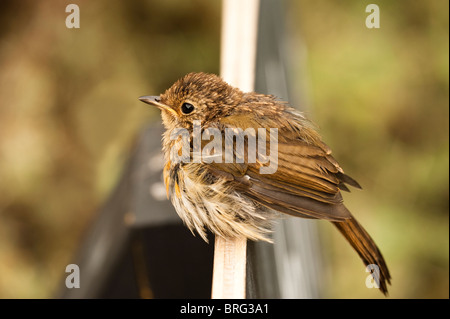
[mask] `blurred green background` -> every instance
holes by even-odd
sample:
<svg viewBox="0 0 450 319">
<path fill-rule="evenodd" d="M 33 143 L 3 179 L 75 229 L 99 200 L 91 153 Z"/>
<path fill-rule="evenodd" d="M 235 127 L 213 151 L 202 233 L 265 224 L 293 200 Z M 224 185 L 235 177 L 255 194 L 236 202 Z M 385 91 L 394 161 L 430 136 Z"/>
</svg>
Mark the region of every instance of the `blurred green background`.
<svg viewBox="0 0 450 319">
<path fill-rule="evenodd" d="M 0 298 L 51 298 L 86 229 L 119 177 L 135 138 L 145 124 L 159 119 L 159 113 L 136 100 L 140 95 L 160 93 L 181 76 L 192 71 L 219 72 L 221 2 L 208 0 L 128 1 L 57 1 L 7 0 L 0 3 Z M 288 58 L 292 88 L 299 87 L 295 100 L 303 100 L 309 117 L 317 123 L 324 138 L 348 174 L 357 179 L 365 190 L 344 194 L 347 205 L 376 240 L 388 262 L 393 278 L 391 298 L 449 298 L 449 292 L 449 81 L 449 31 L 448 0 L 360 1 L 285 1 Z M 364 286 L 366 274 L 360 261 L 331 225 L 319 221 L 326 266 L 324 277 L 326 298 L 381 298 L 380 293 Z M 81 29 L 67 29 L 65 6 L 70 3 L 78 3 L 81 13 Z M 370 3 L 378 3 L 381 13 L 381 29 L 367 29 L 365 6 Z"/>
</svg>

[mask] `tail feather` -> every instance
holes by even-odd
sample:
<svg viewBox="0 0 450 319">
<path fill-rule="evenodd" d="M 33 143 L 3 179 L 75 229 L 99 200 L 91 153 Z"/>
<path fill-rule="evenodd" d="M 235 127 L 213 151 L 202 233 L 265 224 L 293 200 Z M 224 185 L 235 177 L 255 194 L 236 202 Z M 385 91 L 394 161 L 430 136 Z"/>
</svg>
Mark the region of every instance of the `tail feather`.
<svg viewBox="0 0 450 319">
<path fill-rule="evenodd" d="M 373 263 L 379 267 L 379 286 L 384 295 L 388 294 L 387 284 L 390 284 L 391 277 L 385 261 L 380 251 L 374 241 L 361 225 L 357 221 L 354 217 L 352 217 L 342 222 L 332 222 L 344 236 L 356 251 L 366 266 Z"/>
</svg>

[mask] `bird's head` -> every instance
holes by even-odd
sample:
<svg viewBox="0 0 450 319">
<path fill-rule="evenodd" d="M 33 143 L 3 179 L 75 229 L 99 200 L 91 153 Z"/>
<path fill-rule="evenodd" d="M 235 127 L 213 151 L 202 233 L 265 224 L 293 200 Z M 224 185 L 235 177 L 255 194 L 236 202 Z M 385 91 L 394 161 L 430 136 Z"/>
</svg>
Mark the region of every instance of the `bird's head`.
<svg viewBox="0 0 450 319">
<path fill-rule="evenodd" d="M 194 121 L 201 121 L 203 126 L 208 126 L 209 122 L 228 116 L 232 111 L 240 102 L 244 94 L 242 91 L 229 85 L 218 76 L 213 74 L 201 73 L 189 73 L 177 81 L 160 96 L 144 96 L 139 98 L 141 101 L 157 107 L 162 111 L 162 119 L 166 129 L 176 128 L 182 128 L 191 129 Z"/>
</svg>

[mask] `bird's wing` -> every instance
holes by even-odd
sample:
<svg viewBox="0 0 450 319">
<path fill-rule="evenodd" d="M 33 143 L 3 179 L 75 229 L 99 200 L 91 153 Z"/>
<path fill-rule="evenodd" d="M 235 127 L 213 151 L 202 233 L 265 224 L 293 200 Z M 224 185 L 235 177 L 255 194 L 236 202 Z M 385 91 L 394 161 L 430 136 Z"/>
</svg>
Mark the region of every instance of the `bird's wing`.
<svg viewBox="0 0 450 319">
<path fill-rule="evenodd" d="M 230 163 L 213 163 L 207 166 L 214 175 L 226 177 L 237 190 L 261 204 L 280 212 L 305 218 L 315 218 L 333 221 L 344 221 L 352 216 L 342 203 L 342 197 L 339 190 L 348 190 L 345 184 L 360 188 L 359 184 L 344 173 L 336 161 L 331 155 L 329 148 L 325 144 L 317 146 L 298 139 L 287 142 L 279 142 L 277 156 L 271 158 L 272 165 L 276 164 L 277 168 L 273 174 L 261 174 L 260 169 L 271 163 L 263 164 L 258 160 L 254 163 L 249 163 L 246 157 L 246 162 L 242 164 Z"/>
</svg>

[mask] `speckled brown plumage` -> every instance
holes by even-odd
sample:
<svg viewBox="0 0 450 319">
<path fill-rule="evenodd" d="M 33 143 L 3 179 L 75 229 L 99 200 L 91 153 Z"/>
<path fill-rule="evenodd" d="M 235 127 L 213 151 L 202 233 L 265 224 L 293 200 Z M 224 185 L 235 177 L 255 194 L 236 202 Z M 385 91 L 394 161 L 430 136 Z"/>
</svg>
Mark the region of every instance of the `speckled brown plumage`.
<svg viewBox="0 0 450 319">
<path fill-rule="evenodd" d="M 273 96 L 254 93 L 245 93 L 229 85 L 216 75 L 201 73 L 190 73 L 176 82 L 157 99 L 141 99 L 162 109 L 162 117 L 166 130 L 163 137 L 163 148 L 166 160 L 164 176 L 168 194 L 177 212 L 189 229 L 206 240 L 206 227 L 218 236 L 229 237 L 244 236 L 251 240 L 270 240 L 271 222 L 282 213 L 304 218 L 323 219 L 331 221 L 351 244 L 366 265 L 377 264 L 380 270 L 380 289 L 386 294 L 390 275 L 384 259 L 375 243 L 344 205 L 340 191 L 349 191 L 347 185 L 360 188 L 359 184 L 345 173 L 331 154 L 330 148 L 323 143 L 313 124 L 297 111 Z M 201 124 L 202 129 L 216 128 L 223 132 L 228 128 L 254 129 L 263 128 L 278 128 L 278 147 L 277 170 L 271 174 L 260 174 L 260 168 L 265 165 L 259 160 L 254 163 L 249 162 L 246 157 L 244 163 L 192 163 L 178 163 L 173 159 L 179 153 L 183 142 L 181 138 L 172 140 L 170 136 L 176 128 L 185 128 L 192 135 L 194 120 Z M 183 113 L 186 106 L 191 107 L 188 114 Z M 268 135 L 265 143 L 271 144 Z"/>
</svg>

